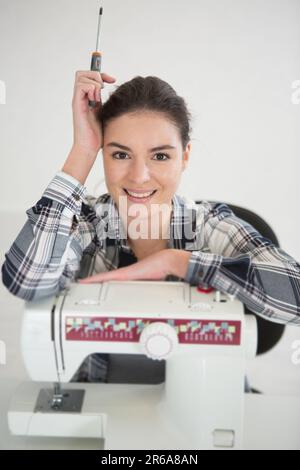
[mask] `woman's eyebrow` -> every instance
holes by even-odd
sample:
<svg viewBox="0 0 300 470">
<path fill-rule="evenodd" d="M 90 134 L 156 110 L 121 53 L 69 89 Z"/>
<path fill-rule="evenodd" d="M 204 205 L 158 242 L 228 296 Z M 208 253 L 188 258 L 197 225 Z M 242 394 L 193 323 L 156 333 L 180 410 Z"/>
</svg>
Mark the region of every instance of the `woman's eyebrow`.
<svg viewBox="0 0 300 470">
<path fill-rule="evenodd" d="M 111 142 L 107 144 L 107 147 L 118 147 L 124 150 L 131 151 L 133 151 L 128 147 L 123 145 L 116 142 Z M 156 151 L 166 149 L 176 149 L 176 147 L 175 146 L 167 145 L 163 145 L 149 149 L 149 151 Z"/>
</svg>

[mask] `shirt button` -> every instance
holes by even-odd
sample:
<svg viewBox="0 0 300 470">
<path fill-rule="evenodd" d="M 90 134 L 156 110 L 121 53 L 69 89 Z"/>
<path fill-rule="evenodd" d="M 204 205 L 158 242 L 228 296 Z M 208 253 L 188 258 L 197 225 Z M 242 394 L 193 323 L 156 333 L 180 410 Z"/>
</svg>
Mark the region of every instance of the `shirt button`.
<svg viewBox="0 0 300 470">
<path fill-rule="evenodd" d="M 200 278 L 204 276 L 204 272 L 202 270 L 198 272 L 198 277 L 200 277 Z"/>
<path fill-rule="evenodd" d="M 80 196 L 77 194 L 75 194 L 74 197 L 75 200 L 78 201 L 80 200 Z"/>
</svg>

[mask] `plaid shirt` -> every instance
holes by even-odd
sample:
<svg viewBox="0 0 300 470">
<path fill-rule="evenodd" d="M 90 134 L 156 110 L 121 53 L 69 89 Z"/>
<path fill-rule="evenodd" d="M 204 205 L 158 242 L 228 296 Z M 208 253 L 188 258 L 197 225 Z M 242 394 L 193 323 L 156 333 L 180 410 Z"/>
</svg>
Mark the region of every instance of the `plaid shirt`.
<svg viewBox="0 0 300 470">
<path fill-rule="evenodd" d="M 26 211 L 28 219 L 7 253 L 2 268 L 2 280 L 7 289 L 14 295 L 28 301 L 36 300 L 55 295 L 77 279 L 131 264 L 137 260 L 127 241 L 127 237 L 116 206 L 111 196 L 107 193 L 97 198 L 87 194 L 87 188 L 69 174 L 59 171 L 54 177 L 37 203 Z M 264 318 L 279 323 L 300 325 L 300 264 L 283 250 L 264 237 L 250 224 L 236 216 L 228 206 L 221 202 L 212 203 L 204 200 L 199 204 L 176 193 L 173 197 L 168 244 L 169 248 L 191 251 L 191 255 L 185 279 L 169 276 L 165 280 L 183 280 L 192 285 L 211 286 L 223 292 L 234 295 L 252 311 Z M 87 359 L 74 379 L 91 380 L 105 376 L 107 355 L 97 354 Z"/>
<path fill-rule="evenodd" d="M 51 181 L 40 200 L 26 212 L 28 219 L 7 253 L 2 268 L 2 281 L 11 293 L 27 301 L 36 300 L 56 294 L 75 280 L 137 261 L 128 243 L 125 231 L 116 206 L 111 196 L 107 193 L 97 198 L 87 194 L 87 188 L 67 173 L 59 171 Z M 236 216 L 228 206 L 221 202 L 212 203 L 204 200 L 199 204 L 183 196 L 175 194 L 172 201 L 173 208 L 170 225 L 168 248 L 191 251 L 191 255 L 185 279 L 170 276 L 166 280 L 183 280 L 192 285 L 211 286 L 223 292 L 234 295 L 252 311 L 271 321 L 300 325 L 300 264 L 283 250 L 264 237 L 250 224 Z"/>
</svg>

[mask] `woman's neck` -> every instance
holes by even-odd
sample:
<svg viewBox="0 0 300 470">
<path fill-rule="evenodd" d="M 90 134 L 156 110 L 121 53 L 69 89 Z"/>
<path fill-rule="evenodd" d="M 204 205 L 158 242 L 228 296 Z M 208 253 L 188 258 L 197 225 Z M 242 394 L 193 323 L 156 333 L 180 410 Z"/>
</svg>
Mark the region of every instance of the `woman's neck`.
<svg viewBox="0 0 300 470">
<path fill-rule="evenodd" d="M 137 219 L 135 218 L 130 221 L 129 220 L 127 236 L 129 245 L 139 260 L 140 259 L 161 250 L 167 248 L 170 237 L 170 229 L 172 213 L 172 205 L 169 209 L 168 213 L 165 212 L 156 217 L 145 220 L 146 219 Z M 133 224 L 130 230 L 130 223 L 134 223 Z"/>
</svg>

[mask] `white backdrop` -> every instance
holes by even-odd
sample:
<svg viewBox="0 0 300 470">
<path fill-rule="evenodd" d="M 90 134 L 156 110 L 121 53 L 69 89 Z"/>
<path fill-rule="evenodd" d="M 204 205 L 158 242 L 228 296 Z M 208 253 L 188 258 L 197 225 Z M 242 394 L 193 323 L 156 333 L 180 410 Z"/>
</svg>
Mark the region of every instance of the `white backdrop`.
<svg viewBox="0 0 300 470">
<path fill-rule="evenodd" d="M 218 200 L 247 207 L 262 216 L 275 230 L 282 248 L 299 260 L 300 248 L 297 235 L 300 229 L 298 205 L 299 201 L 300 105 L 293 89 L 300 77 L 300 0 L 161 0 L 52 0 L 0 0 L 0 73 L 2 100 L 0 105 L 1 153 L 0 211 L 19 214 L 20 228 L 25 221 L 25 211 L 35 204 L 56 172 L 61 169 L 71 147 L 73 138 L 71 105 L 75 70 L 89 70 L 91 53 L 95 47 L 98 11 L 103 6 L 100 48 L 103 53 L 102 71 L 117 77 L 116 86 L 138 75 L 155 75 L 169 82 L 186 101 L 193 115 L 192 149 L 189 169 L 184 173 L 179 192 L 195 199 Z M 105 185 L 96 186 L 103 177 L 101 152 L 86 183 L 89 192 L 97 195 L 106 191 Z M 104 102 L 115 85 L 105 85 Z M 3 103 L 3 85 L 7 92 Z"/>
</svg>

